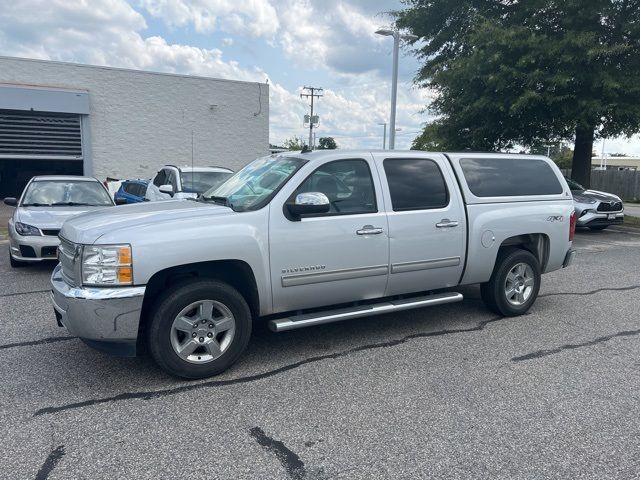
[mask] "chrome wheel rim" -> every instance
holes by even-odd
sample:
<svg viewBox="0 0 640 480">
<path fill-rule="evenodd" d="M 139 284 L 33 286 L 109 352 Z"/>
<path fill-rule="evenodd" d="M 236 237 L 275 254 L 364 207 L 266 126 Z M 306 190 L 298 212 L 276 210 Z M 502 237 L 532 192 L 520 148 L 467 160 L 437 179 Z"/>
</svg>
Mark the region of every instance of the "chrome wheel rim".
<svg viewBox="0 0 640 480">
<path fill-rule="evenodd" d="M 518 263 L 508 272 L 505 282 L 505 295 L 507 300 L 511 305 L 520 306 L 527 302 L 527 300 L 531 297 L 535 283 L 535 278 L 533 270 L 530 265 L 523 263 Z"/>
<path fill-rule="evenodd" d="M 175 353 L 183 360 L 198 364 L 210 362 L 220 357 L 231 345 L 235 332 L 235 319 L 229 308 L 222 303 L 212 300 L 202 300 L 191 303 L 180 311 L 173 321 L 170 334 L 172 347 Z"/>
</svg>

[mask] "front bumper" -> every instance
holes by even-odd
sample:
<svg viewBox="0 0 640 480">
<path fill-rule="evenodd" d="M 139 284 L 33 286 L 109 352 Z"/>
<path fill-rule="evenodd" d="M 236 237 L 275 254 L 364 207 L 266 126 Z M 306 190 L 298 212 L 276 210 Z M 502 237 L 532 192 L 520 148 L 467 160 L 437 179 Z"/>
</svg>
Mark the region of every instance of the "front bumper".
<svg viewBox="0 0 640 480">
<path fill-rule="evenodd" d="M 624 221 L 624 212 L 622 211 L 620 212 L 609 213 L 603 212 L 590 212 L 578 218 L 576 226 L 580 227 L 599 226 L 605 225 L 609 225 L 622 224 Z M 613 216 L 613 218 L 609 218 L 609 214 Z"/>
<path fill-rule="evenodd" d="M 26 262 L 39 262 L 45 260 L 55 260 L 57 257 L 57 248 L 60 242 L 58 236 L 21 236 L 10 227 L 9 232 L 10 255 L 16 260 Z"/>
<path fill-rule="evenodd" d="M 51 282 L 52 288 L 51 297 L 58 322 L 64 326 L 72 334 L 77 336 L 90 346 L 108 353 L 124 356 L 136 356 L 136 347 L 142 306 L 145 290 L 145 286 L 92 288 L 82 287 L 73 287 L 65 282 L 61 273 L 61 266 L 57 265 L 52 273 Z"/>
</svg>

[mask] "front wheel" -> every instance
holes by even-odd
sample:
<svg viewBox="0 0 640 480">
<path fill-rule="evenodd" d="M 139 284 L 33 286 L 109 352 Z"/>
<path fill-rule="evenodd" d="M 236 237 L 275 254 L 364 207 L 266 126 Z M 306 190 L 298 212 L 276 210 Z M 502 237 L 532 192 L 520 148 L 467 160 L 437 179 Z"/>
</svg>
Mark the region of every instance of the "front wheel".
<svg viewBox="0 0 640 480">
<path fill-rule="evenodd" d="M 152 314 L 146 336 L 147 346 L 153 358 L 162 369 L 175 376 L 192 379 L 203 378 L 221 373 L 235 362 L 247 346 L 251 332 L 251 313 L 246 301 L 239 292 L 226 283 L 210 280 L 203 280 L 183 284 L 170 291 L 160 302 Z"/>
<path fill-rule="evenodd" d="M 495 313 L 505 316 L 517 316 L 526 313 L 538 296 L 541 280 L 541 276 L 539 263 L 535 256 L 525 249 L 509 248 L 500 252 L 493 272 L 489 281 L 481 285 L 481 295 L 486 306 Z"/>
</svg>

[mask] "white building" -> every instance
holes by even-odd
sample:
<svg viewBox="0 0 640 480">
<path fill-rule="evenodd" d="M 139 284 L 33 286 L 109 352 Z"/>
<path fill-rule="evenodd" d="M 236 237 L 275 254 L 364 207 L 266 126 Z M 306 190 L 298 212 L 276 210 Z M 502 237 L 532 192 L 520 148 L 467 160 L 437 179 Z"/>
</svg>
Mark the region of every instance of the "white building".
<svg viewBox="0 0 640 480">
<path fill-rule="evenodd" d="M 616 170 L 640 170 L 640 157 L 636 156 L 613 156 L 605 155 L 605 157 L 599 156 L 592 157 L 592 167 L 597 169 Z"/>
<path fill-rule="evenodd" d="M 91 175 L 103 180 L 107 177 L 124 178 L 149 178 L 158 167 L 165 164 L 191 165 L 193 151 L 193 163 L 200 166 L 219 165 L 236 170 L 255 158 L 269 153 L 268 132 L 269 93 L 267 84 L 131 70 L 0 56 L 0 197 L 18 195 L 27 180 L 37 174 L 80 174 Z"/>
</svg>

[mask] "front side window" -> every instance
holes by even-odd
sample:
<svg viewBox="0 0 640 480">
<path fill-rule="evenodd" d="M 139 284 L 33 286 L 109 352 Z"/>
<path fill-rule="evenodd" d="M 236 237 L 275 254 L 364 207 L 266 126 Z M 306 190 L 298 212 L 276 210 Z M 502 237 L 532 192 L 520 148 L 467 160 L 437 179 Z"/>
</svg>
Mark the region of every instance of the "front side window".
<svg viewBox="0 0 640 480">
<path fill-rule="evenodd" d="M 326 215 L 376 213 L 377 209 L 373 182 L 367 162 L 359 159 L 353 160 L 341 160 L 327 163 L 317 169 L 299 186 L 294 195 L 309 192 L 319 192 L 326 195 L 330 203 L 330 211 Z"/>
<path fill-rule="evenodd" d="M 92 181 L 78 181 L 68 180 L 44 181 L 32 181 L 25 193 L 22 206 L 107 206 L 113 205 L 113 201 L 107 192 L 100 183 Z"/>
<path fill-rule="evenodd" d="M 431 159 L 385 159 L 383 163 L 389 187 L 393 211 L 400 211 L 432 209 L 447 207 L 449 201 L 448 192 L 445 181 L 438 165 Z"/>
<path fill-rule="evenodd" d="M 306 161 L 292 157 L 278 157 L 266 156 L 255 160 L 237 172 L 221 185 L 207 190 L 202 196 L 202 200 L 224 203 L 237 211 L 256 210 L 266 205 L 273 197 Z"/>
</svg>

